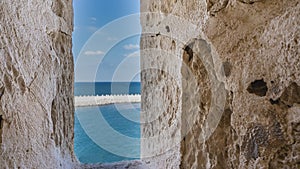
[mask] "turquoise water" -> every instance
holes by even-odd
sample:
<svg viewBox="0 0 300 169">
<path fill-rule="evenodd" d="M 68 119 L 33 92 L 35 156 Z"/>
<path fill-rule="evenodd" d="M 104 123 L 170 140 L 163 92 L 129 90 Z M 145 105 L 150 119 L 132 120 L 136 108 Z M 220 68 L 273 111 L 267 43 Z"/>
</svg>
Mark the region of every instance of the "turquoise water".
<svg viewBox="0 0 300 169">
<path fill-rule="evenodd" d="M 114 104 L 101 106 L 87 107 L 80 107 L 76 108 L 75 117 L 75 127 L 74 132 L 75 136 L 74 141 L 74 148 L 76 156 L 81 163 L 103 163 L 137 159 L 140 157 L 140 103 L 128 103 L 124 104 Z"/>
</svg>

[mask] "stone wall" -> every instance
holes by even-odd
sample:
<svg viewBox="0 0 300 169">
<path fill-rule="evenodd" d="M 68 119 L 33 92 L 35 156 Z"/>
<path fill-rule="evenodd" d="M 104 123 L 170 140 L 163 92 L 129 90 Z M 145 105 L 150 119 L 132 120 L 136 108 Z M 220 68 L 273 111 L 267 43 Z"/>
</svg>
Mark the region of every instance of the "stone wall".
<svg viewBox="0 0 300 169">
<path fill-rule="evenodd" d="M 1 0 L 0 5 L 0 153 L 0 168 L 107 168 L 112 167 L 149 168 L 299 168 L 300 147 L 300 68 L 299 45 L 300 5 L 297 0 L 282 1 L 278 0 L 152 0 L 141 2 L 141 23 L 144 31 L 141 40 L 142 93 L 142 108 L 141 121 L 142 139 L 141 146 L 143 162 L 137 162 L 106 165 L 78 165 L 73 153 L 73 65 L 71 37 L 73 22 L 72 0 L 18 1 Z"/>
<path fill-rule="evenodd" d="M 300 128 L 300 62 L 299 49 L 300 32 L 299 28 L 300 22 L 300 3 L 296 0 L 284 1 L 276 0 L 154 0 L 141 1 L 142 22 L 143 32 L 141 43 L 142 95 L 142 153 L 145 163 L 154 168 L 300 168 Z"/>
<path fill-rule="evenodd" d="M 73 64 L 71 36 L 73 28 L 73 16 L 72 1 L 66 0 L 25 0 L 16 1 L 6 0 L 0 0 L 0 96 L 0 168 L 73 168 L 73 162 L 76 161 L 73 154 L 73 114 L 74 110 L 73 101 Z"/>
</svg>

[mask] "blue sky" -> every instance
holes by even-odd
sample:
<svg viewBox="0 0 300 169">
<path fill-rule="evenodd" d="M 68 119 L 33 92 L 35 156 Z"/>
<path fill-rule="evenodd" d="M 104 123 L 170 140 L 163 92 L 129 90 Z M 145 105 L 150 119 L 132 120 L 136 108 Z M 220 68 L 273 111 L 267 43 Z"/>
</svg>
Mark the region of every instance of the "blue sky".
<svg viewBox="0 0 300 169">
<path fill-rule="evenodd" d="M 74 21 L 73 44 L 73 51 L 75 62 L 75 82 L 92 81 L 140 81 L 139 73 L 140 67 L 139 46 L 140 34 L 141 30 L 139 20 L 140 0 L 74 0 Z"/>
</svg>

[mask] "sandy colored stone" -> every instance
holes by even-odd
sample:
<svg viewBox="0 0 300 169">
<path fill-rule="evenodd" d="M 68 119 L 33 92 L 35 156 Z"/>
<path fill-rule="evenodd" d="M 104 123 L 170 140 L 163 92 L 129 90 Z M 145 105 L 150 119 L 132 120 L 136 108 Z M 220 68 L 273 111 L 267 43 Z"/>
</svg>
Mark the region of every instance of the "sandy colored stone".
<svg viewBox="0 0 300 169">
<path fill-rule="evenodd" d="M 300 33 L 299 29 L 300 21 L 299 16 L 300 6 L 299 1 L 237 0 L 182 1 L 163 1 L 151 0 L 141 2 L 142 19 L 143 35 L 141 40 L 142 88 L 142 110 L 145 115 L 143 120 L 150 123 L 142 124 L 142 136 L 146 138 L 142 142 L 142 155 L 153 155 L 152 160 L 148 157 L 144 160 L 154 168 L 299 168 L 300 162 L 299 137 L 299 118 L 300 54 L 299 41 Z M 152 140 L 151 136 L 158 136 L 156 141 Z M 174 129 L 167 124 L 176 124 Z M 179 86 L 175 91 L 174 86 Z M 171 109 L 173 106 L 179 109 Z M 148 68 L 155 68 L 155 71 Z"/>
<path fill-rule="evenodd" d="M 0 5 L 0 153 L 0 168 L 182 168 L 299 168 L 300 160 L 299 139 L 300 127 L 300 84 L 299 29 L 300 3 L 296 0 L 285 1 L 277 0 L 158 0 L 141 1 L 141 23 L 143 30 L 141 41 L 142 94 L 141 131 L 141 153 L 144 161 L 136 161 L 107 164 L 83 165 L 78 163 L 73 152 L 73 118 L 74 114 L 73 95 L 73 60 L 71 50 L 71 35 L 73 27 L 73 17 L 72 2 L 67 0 L 25 1 L 16 1 L 1 0 Z"/>
<path fill-rule="evenodd" d="M 0 137 L 0 168 L 72 168 L 76 161 L 73 152 L 73 114 L 74 110 L 73 103 L 73 61 L 71 49 L 72 47 L 71 36 L 73 28 L 73 21 L 72 2 L 64 0 L 28 1 L 13 1 L 1 0 L 0 5 L 0 88 L 0 118 L 1 122 Z"/>
</svg>

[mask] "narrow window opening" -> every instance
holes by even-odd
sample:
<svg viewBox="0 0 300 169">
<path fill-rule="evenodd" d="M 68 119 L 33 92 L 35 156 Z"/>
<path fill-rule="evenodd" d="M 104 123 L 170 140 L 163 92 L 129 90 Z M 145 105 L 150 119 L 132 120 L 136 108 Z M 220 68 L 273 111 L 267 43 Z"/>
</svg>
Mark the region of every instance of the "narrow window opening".
<svg viewBox="0 0 300 169">
<path fill-rule="evenodd" d="M 108 1 L 90 0 L 73 0 L 74 6 L 75 26 L 73 36 L 73 50 L 75 65 L 75 84 L 74 88 L 75 102 L 75 106 L 74 149 L 76 156 L 81 163 L 89 164 L 100 163 L 109 163 L 130 160 L 140 159 L 140 103 L 141 99 L 140 95 L 141 91 L 140 82 L 140 38 L 141 30 L 139 20 L 140 5 L 138 0 L 112 0 Z"/>
</svg>

